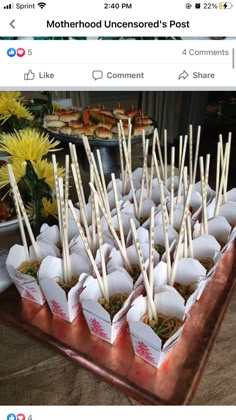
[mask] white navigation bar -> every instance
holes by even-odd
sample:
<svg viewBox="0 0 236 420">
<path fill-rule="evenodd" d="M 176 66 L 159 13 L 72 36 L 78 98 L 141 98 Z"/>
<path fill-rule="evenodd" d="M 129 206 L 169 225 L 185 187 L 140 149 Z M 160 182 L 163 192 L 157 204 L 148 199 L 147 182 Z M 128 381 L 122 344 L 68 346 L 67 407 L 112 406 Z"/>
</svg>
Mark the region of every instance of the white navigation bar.
<svg viewBox="0 0 236 420">
<path fill-rule="evenodd" d="M 236 16 L 236 5 L 234 1 L 228 2 L 208 2 L 181 0 L 167 0 L 163 1 L 151 0 L 134 0 L 109 2 L 104 0 L 87 0 L 81 4 L 78 0 L 68 0 L 64 2 L 54 0 L 20 2 L 5 0 L 0 7 L 0 36 L 27 37 L 37 36 L 42 37 L 141 37 L 196 36 L 236 36 L 235 24 Z"/>
</svg>

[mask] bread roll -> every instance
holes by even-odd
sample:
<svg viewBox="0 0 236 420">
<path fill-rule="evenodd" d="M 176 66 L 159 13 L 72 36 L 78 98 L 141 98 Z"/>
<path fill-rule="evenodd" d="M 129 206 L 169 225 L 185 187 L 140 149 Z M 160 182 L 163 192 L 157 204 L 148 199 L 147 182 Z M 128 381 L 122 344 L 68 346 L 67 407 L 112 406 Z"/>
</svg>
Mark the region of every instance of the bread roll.
<svg viewBox="0 0 236 420">
<path fill-rule="evenodd" d="M 63 127 L 59 129 L 61 130 L 59 130 L 61 134 L 67 135 L 70 136 L 72 135 L 73 128 L 69 126 L 63 126 Z"/>
<path fill-rule="evenodd" d="M 102 127 L 98 127 L 95 131 L 95 136 L 99 138 L 110 139 L 112 138 L 112 133 L 111 131 L 107 129 Z"/>
<path fill-rule="evenodd" d="M 59 115 L 52 113 L 54 114 L 49 114 L 44 116 L 44 121 L 47 122 L 52 121 L 59 120 Z"/>
</svg>

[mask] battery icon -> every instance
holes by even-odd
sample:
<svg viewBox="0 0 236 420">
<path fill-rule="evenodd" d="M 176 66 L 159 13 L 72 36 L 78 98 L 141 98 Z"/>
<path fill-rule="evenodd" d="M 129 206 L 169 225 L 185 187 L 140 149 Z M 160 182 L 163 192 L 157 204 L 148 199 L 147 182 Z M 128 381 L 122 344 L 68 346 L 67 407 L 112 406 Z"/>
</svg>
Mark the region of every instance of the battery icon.
<svg viewBox="0 0 236 420">
<path fill-rule="evenodd" d="M 219 9 L 231 9 L 233 6 L 234 5 L 230 2 L 222 2 L 220 3 L 219 4 Z"/>
</svg>

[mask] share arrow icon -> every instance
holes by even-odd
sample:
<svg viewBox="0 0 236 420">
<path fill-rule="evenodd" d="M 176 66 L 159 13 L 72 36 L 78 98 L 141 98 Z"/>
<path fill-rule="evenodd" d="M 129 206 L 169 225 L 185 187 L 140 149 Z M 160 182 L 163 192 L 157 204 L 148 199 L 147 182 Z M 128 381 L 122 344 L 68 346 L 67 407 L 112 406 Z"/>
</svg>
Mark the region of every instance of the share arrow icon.
<svg viewBox="0 0 236 420">
<path fill-rule="evenodd" d="M 180 73 L 178 77 L 179 81 L 181 79 L 186 79 L 189 75 L 184 69 L 183 72 Z"/>
</svg>

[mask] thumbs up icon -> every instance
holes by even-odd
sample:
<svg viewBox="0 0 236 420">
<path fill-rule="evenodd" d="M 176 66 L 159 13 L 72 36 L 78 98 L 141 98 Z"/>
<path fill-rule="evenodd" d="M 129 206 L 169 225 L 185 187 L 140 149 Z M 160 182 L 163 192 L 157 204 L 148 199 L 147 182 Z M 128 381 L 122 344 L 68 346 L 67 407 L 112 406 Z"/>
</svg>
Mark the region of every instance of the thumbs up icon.
<svg viewBox="0 0 236 420">
<path fill-rule="evenodd" d="M 28 72 L 24 74 L 24 80 L 29 81 L 34 80 L 35 76 L 35 72 L 34 74 L 32 70 L 29 70 Z"/>
</svg>

